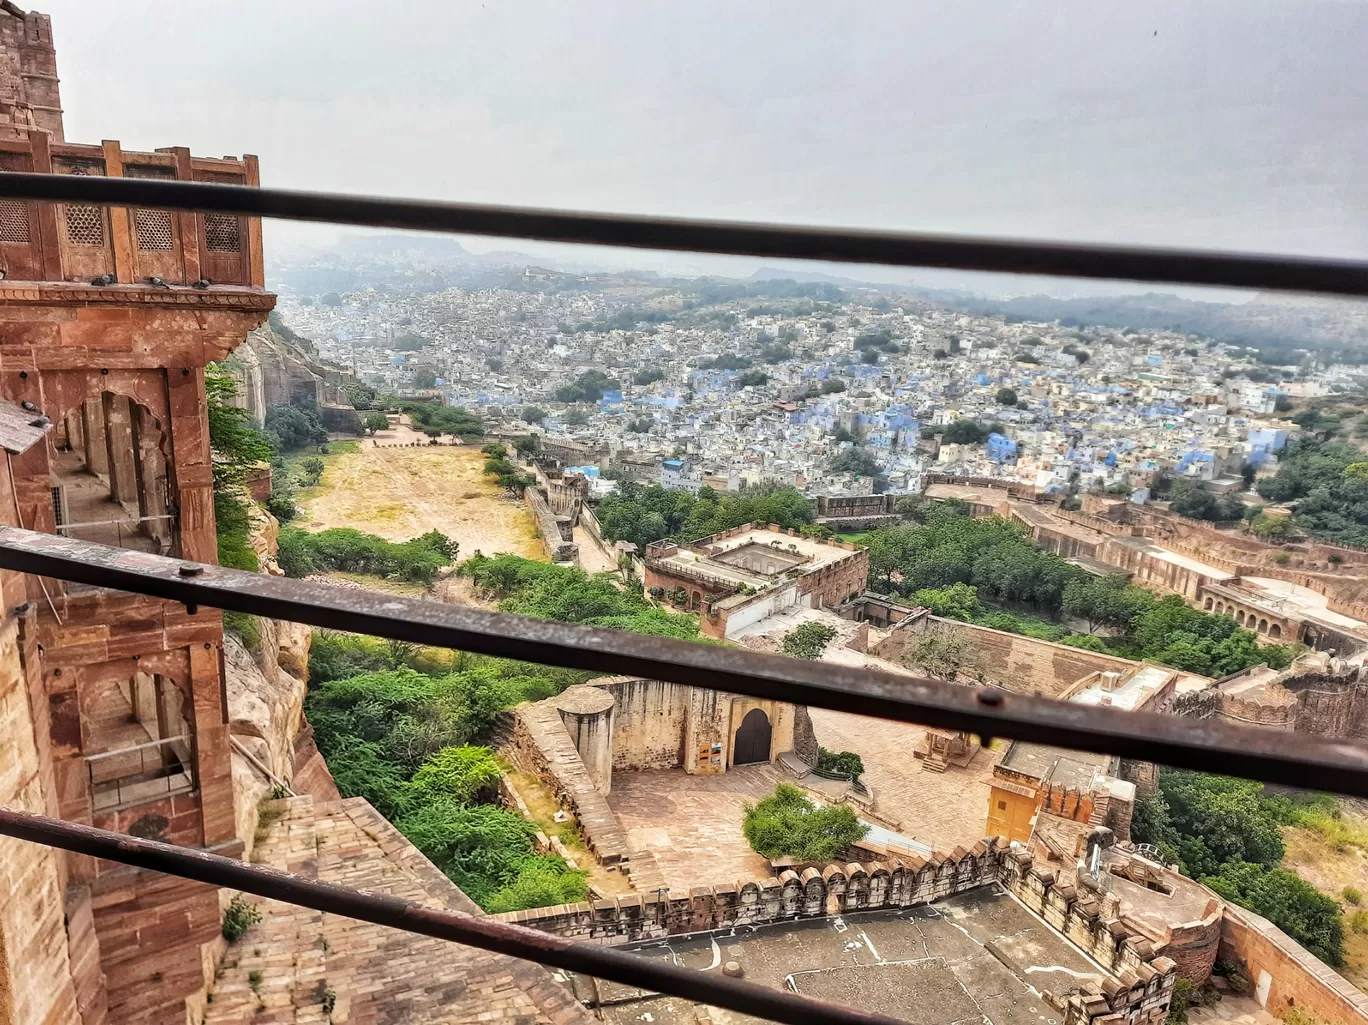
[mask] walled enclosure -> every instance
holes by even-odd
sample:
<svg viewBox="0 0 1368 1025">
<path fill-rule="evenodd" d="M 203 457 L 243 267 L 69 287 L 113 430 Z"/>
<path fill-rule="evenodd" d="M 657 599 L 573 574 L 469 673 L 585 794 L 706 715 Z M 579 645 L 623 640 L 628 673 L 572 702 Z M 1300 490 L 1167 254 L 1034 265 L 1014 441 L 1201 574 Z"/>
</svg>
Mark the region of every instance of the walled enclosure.
<svg viewBox="0 0 1368 1025">
<path fill-rule="evenodd" d="M 752 736 L 757 712 L 770 724 L 768 748 L 756 751 L 755 761 L 771 761 L 783 752 L 801 748 L 800 757 L 817 758 L 806 708 L 647 679 L 618 676 L 568 688 L 562 695 L 514 709 L 512 741 L 502 751 L 519 768 L 539 778 L 579 821 L 581 835 L 599 863 L 611 866 L 627 860 L 630 853 L 623 828 L 606 800 L 614 771 L 681 768 L 690 775 L 723 773 L 732 766 L 738 743 Z"/>
<path fill-rule="evenodd" d="M 908 617 L 895 624 L 888 635 L 870 648 L 869 653 L 898 664 L 926 631 L 948 631 L 969 640 L 974 657 L 974 666 L 965 670 L 966 675 L 977 676 L 1017 693 L 1035 693 L 1058 698 L 1079 680 L 1094 673 L 1113 671 L 1125 673 L 1134 669 L 1137 663 L 1121 658 L 925 614 Z"/>
<path fill-rule="evenodd" d="M 613 946 L 690 933 L 923 904 L 983 886 L 1001 885 L 1100 965 L 1110 976 L 1099 991 L 1046 995 L 1064 1014 L 1067 1025 L 1097 1022 L 1112 1025 L 1157 1025 L 1165 1019 L 1177 971 L 1176 963 L 1145 938 L 1122 924 L 1114 908 L 1106 909 L 1089 893 L 1048 869 L 1033 866 L 1030 857 L 996 837 L 976 843 L 972 849 L 896 864 L 831 864 L 822 869 L 785 870 L 776 877 L 692 890 L 688 896 L 667 891 L 492 916 L 574 939 Z"/>
</svg>

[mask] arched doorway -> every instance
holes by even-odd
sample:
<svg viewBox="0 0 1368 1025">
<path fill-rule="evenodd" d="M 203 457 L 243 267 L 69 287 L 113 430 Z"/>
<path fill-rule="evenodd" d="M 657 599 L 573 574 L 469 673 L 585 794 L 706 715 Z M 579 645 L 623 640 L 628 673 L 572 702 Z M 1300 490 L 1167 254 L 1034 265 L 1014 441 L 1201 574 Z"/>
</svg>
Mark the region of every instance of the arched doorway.
<svg viewBox="0 0 1368 1025">
<path fill-rule="evenodd" d="M 733 765 L 767 762 L 770 760 L 771 734 L 771 724 L 764 710 L 756 708 L 749 711 L 744 718 L 736 734 L 732 761 Z"/>
</svg>

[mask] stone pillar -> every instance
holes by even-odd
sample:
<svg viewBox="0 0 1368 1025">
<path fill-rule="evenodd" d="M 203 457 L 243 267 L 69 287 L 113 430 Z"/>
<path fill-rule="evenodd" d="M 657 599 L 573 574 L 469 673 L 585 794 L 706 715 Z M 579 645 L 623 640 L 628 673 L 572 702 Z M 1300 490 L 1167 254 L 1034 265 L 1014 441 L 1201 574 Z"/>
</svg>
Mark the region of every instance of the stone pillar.
<svg viewBox="0 0 1368 1025">
<path fill-rule="evenodd" d="M 136 504 L 137 498 L 136 461 L 134 450 L 135 440 L 133 430 L 130 403 L 126 397 L 107 392 L 102 395 L 102 403 L 111 498 L 123 505 Z"/>
<path fill-rule="evenodd" d="M 81 415 L 82 433 L 84 441 L 86 468 L 92 473 L 101 477 L 108 477 L 108 461 L 107 442 L 101 399 L 86 399 L 81 405 Z"/>
<path fill-rule="evenodd" d="M 605 795 L 610 792 L 613 759 L 612 736 L 614 698 L 607 690 L 587 685 L 577 685 L 569 688 L 554 700 L 554 704 L 591 778 L 600 791 Z"/>
</svg>

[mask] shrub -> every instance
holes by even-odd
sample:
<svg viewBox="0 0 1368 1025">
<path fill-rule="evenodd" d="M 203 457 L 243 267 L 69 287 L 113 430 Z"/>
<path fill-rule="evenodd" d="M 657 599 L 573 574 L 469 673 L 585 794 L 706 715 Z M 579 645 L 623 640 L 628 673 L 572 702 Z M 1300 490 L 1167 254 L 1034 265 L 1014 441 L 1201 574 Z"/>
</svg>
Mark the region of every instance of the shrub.
<svg viewBox="0 0 1368 1025">
<path fill-rule="evenodd" d="M 800 625 L 783 637 L 781 647 L 784 654 L 792 657 L 813 660 L 820 658 L 829 642 L 837 636 L 837 630 L 828 624 L 811 620 Z"/>
<path fill-rule="evenodd" d="M 491 797 L 500 775 L 500 770 L 489 747 L 446 747 L 429 758 L 417 771 L 410 782 L 413 800 L 424 803 L 446 800 L 467 804 Z"/>
<path fill-rule="evenodd" d="M 259 906 L 249 903 L 241 893 L 234 895 L 223 915 L 221 927 L 222 936 L 231 944 L 240 939 L 252 925 L 259 923 L 263 919 Z"/>
<path fill-rule="evenodd" d="M 231 611 L 223 611 L 223 626 L 225 631 L 235 634 L 249 651 L 259 652 L 261 648 L 261 637 L 260 626 L 258 618 L 250 614 Z"/>
<path fill-rule="evenodd" d="M 299 481 L 306 486 L 315 486 L 319 484 L 326 465 L 321 457 L 311 456 L 301 460 L 299 464 Z"/>
<path fill-rule="evenodd" d="M 1352 886 L 1346 886 L 1342 891 L 1342 897 L 1348 903 L 1356 906 L 1361 904 L 1363 899 L 1363 893 L 1359 888 Z"/>
<path fill-rule="evenodd" d="M 819 756 L 817 768 L 824 771 L 840 773 L 856 781 L 865 772 L 862 760 L 858 754 L 849 751 L 833 752 L 823 747 L 819 747 Z"/>
<path fill-rule="evenodd" d="M 410 582 L 430 584 L 441 567 L 450 564 L 456 553 L 457 545 L 444 535 L 434 530 L 406 542 L 396 543 L 350 528 L 331 528 L 314 534 L 293 527 L 280 530 L 277 560 L 287 576 L 299 578 L 317 572 L 340 571 L 399 578 Z"/>
<path fill-rule="evenodd" d="M 787 857 L 803 861 L 821 862 L 833 859 L 844 849 L 864 837 L 869 827 L 861 823 L 847 805 L 826 805 L 819 807 L 793 784 L 780 783 L 773 794 L 746 808 L 744 818 L 744 833 L 752 849 L 770 860 Z"/>
</svg>

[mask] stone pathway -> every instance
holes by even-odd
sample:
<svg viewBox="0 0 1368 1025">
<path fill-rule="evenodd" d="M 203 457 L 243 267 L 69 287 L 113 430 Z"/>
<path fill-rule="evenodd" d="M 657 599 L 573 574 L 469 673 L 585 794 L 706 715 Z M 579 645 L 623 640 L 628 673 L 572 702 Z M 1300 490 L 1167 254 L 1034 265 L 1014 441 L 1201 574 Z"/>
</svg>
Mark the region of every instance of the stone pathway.
<svg viewBox="0 0 1368 1025">
<path fill-rule="evenodd" d="M 899 831 L 940 851 L 949 851 L 958 845 L 968 847 L 985 836 L 992 768 L 1005 752 L 1005 742 L 994 750 L 980 750 L 966 768 L 948 767 L 944 773 L 926 772 L 913 752 L 925 731 L 918 726 L 816 708 L 809 709 L 818 743 L 833 751 L 853 751 L 861 756 L 865 767 L 864 782 L 874 790 L 874 813 L 880 818 L 896 825 Z"/>
<path fill-rule="evenodd" d="M 351 1025 L 512 1022 L 521 1025 L 592 1025 L 591 1017 L 548 972 L 534 964 L 430 938 L 276 902 L 253 899 L 263 913 L 263 922 L 250 928 L 225 957 L 202 1025 L 253 1025 L 282 1022 Z M 446 909 L 480 915 L 479 909 L 361 798 L 316 804 L 307 796 L 266 803 L 265 808 L 274 817 L 253 856 L 256 861 L 319 880 Z"/>
<path fill-rule="evenodd" d="M 660 869 L 661 884 L 677 890 L 769 876 L 768 863 L 751 849 L 742 832 L 744 806 L 771 793 L 778 782 L 790 779 L 778 767 L 766 764 L 741 766 L 721 775 L 689 775 L 680 770 L 629 772 L 615 772 L 608 801 L 627 834 L 629 846 L 636 851 L 649 851 Z M 654 889 L 655 879 L 638 869 L 640 854 L 634 855 L 632 881 L 639 893 Z"/>
</svg>

